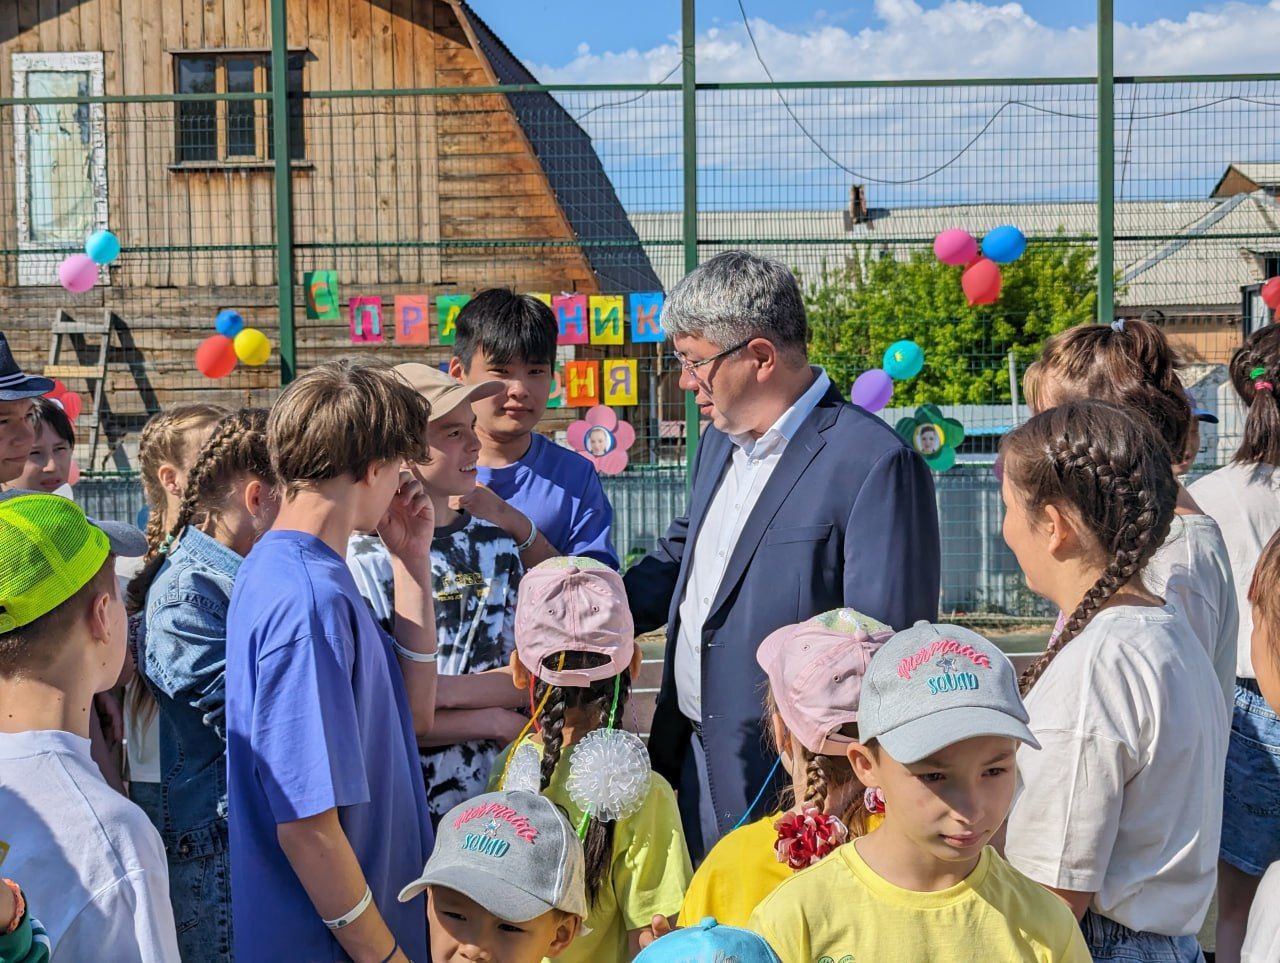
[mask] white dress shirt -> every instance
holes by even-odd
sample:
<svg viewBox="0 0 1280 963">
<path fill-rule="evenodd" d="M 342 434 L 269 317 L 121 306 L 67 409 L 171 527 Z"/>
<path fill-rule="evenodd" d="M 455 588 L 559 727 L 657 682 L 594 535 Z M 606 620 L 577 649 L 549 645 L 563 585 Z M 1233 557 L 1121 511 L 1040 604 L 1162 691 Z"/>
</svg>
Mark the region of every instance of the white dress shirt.
<svg viewBox="0 0 1280 963">
<path fill-rule="evenodd" d="M 680 621 L 675 650 L 674 669 L 679 709 L 689 719 L 701 723 L 702 631 L 729 560 L 745 524 L 788 444 L 831 386 L 830 379 L 821 368 L 813 367 L 815 382 L 758 440 L 748 435 L 729 435 L 734 447 L 730 463 L 710 503 L 694 543 L 688 578 L 678 612 Z"/>
</svg>

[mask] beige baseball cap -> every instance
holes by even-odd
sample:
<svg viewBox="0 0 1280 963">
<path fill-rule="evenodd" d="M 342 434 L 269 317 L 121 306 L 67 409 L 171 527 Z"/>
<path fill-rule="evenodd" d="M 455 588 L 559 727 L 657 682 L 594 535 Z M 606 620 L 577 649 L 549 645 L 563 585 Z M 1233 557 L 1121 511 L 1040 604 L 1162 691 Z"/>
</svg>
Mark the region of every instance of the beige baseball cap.
<svg viewBox="0 0 1280 963">
<path fill-rule="evenodd" d="M 457 381 L 448 374 L 427 364 L 410 362 L 396 365 L 394 369 L 417 391 L 428 400 L 431 406 L 431 417 L 433 421 L 444 416 L 463 403 L 470 404 L 499 394 L 506 390 L 505 382 L 496 380 L 468 386 Z"/>
</svg>

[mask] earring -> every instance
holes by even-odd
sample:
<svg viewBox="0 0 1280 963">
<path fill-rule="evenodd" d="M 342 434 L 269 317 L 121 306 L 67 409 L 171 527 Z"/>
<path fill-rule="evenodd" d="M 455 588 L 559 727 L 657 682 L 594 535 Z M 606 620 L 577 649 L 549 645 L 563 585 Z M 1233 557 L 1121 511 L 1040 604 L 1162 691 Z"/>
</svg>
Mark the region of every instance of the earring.
<svg viewBox="0 0 1280 963">
<path fill-rule="evenodd" d="M 883 814 L 886 810 L 886 803 L 880 788 L 867 787 L 864 792 L 864 805 L 868 812 L 872 814 Z"/>
</svg>

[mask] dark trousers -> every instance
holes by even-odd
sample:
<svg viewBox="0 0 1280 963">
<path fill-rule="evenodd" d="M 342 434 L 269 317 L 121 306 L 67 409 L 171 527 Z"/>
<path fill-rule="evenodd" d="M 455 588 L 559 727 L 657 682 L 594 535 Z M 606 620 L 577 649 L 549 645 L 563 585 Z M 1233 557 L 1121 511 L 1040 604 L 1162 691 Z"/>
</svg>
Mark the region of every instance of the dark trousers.
<svg viewBox="0 0 1280 963">
<path fill-rule="evenodd" d="M 711 799 L 705 751 L 700 737 L 696 729 L 691 732 L 689 750 L 685 755 L 677 790 L 678 806 L 689 852 L 695 868 L 703 861 L 707 853 L 721 837 Z"/>
</svg>

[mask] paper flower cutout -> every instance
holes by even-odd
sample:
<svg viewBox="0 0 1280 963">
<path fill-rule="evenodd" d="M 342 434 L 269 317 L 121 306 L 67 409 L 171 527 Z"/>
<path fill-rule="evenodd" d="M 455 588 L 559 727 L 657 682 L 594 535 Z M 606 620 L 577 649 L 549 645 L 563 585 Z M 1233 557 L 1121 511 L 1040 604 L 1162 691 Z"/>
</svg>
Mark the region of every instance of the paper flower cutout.
<svg viewBox="0 0 1280 963">
<path fill-rule="evenodd" d="M 936 405 L 926 404 L 917 408 L 914 416 L 900 419 L 894 428 L 924 459 L 929 468 L 938 472 L 943 472 L 953 467 L 956 461 L 956 449 L 964 439 L 964 429 L 959 421 L 944 417 Z"/>
<path fill-rule="evenodd" d="M 570 424 L 567 430 L 567 440 L 569 445 L 589 460 L 599 473 L 612 475 L 621 473 L 628 465 L 628 451 L 635 441 L 634 429 L 628 422 L 620 422 L 614 410 L 605 406 L 595 406 L 588 411 L 583 419 Z"/>
</svg>

